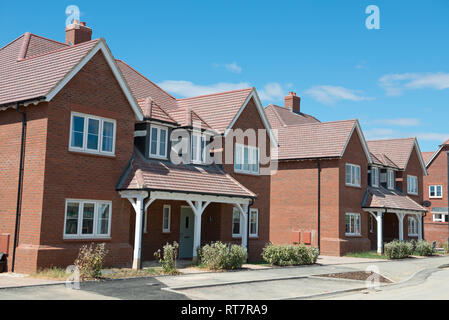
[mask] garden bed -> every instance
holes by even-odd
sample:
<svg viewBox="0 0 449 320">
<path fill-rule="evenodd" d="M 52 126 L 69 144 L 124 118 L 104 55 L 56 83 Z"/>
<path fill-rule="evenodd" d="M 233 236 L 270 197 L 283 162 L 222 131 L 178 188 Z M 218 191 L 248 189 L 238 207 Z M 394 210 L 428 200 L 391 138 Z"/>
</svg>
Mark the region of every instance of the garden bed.
<svg viewBox="0 0 449 320">
<path fill-rule="evenodd" d="M 360 271 L 357 271 L 353 272 L 336 273 L 317 275 L 319 277 L 335 278 L 340 279 L 345 279 L 354 280 L 365 281 L 371 276 L 376 275 L 378 278 L 379 282 L 384 283 L 391 283 L 393 282 L 379 274 L 377 274 L 373 272 Z"/>
</svg>

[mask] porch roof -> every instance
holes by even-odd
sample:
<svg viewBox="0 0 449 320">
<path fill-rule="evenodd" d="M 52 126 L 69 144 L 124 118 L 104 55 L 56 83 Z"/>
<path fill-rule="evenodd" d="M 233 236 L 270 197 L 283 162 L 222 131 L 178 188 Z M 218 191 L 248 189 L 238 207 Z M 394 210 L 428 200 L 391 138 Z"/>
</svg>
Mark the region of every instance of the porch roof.
<svg viewBox="0 0 449 320">
<path fill-rule="evenodd" d="M 174 164 L 169 161 L 164 161 L 152 159 L 145 159 L 139 151 L 135 149 L 134 156 L 117 187 L 118 191 L 131 190 L 148 189 L 152 191 L 162 191 L 182 193 L 187 193 L 246 198 L 257 198 L 256 194 L 249 190 L 228 174 L 215 165 L 198 165 Z"/>
<path fill-rule="evenodd" d="M 367 209 L 373 208 L 378 209 L 387 209 L 407 211 L 422 212 L 426 212 L 427 210 L 412 199 L 401 192 L 397 190 L 389 190 L 382 187 L 376 188 L 368 186 L 362 204 L 362 208 Z"/>
</svg>

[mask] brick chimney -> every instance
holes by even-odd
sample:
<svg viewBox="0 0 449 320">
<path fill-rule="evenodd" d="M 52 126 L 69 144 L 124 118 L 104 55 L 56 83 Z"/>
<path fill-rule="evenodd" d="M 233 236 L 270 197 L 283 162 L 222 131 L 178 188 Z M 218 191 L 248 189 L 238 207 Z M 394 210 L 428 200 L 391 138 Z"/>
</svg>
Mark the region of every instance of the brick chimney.
<svg viewBox="0 0 449 320">
<path fill-rule="evenodd" d="M 66 44 L 73 45 L 74 45 L 85 42 L 91 40 L 92 33 L 92 29 L 88 27 L 87 27 L 85 22 L 81 22 L 81 23 L 77 20 L 73 20 L 72 24 L 66 27 L 65 31 L 66 33 Z"/>
<path fill-rule="evenodd" d="M 285 108 L 287 108 L 296 113 L 300 113 L 300 101 L 301 101 L 300 97 L 296 96 L 296 93 L 294 92 L 289 92 L 289 95 L 285 97 Z"/>
</svg>

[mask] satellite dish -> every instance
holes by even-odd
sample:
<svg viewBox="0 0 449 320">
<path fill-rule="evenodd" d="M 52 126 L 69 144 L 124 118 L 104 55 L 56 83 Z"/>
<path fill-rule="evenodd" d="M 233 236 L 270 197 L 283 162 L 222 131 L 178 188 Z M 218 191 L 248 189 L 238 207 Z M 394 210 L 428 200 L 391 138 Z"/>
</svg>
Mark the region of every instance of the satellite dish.
<svg viewBox="0 0 449 320">
<path fill-rule="evenodd" d="M 431 202 L 429 201 L 424 201 L 423 204 L 423 206 L 428 208 L 429 207 L 431 206 Z"/>
</svg>

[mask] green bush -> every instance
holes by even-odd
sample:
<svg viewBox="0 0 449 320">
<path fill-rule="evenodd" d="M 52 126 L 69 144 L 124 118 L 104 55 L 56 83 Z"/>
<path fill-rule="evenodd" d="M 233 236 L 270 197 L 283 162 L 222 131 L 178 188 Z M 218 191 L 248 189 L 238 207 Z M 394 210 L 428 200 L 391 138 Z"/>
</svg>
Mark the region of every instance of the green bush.
<svg viewBox="0 0 449 320">
<path fill-rule="evenodd" d="M 403 241 L 393 240 L 393 241 L 384 245 L 385 256 L 386 255 L 388 259 L 401 259 L 406 258 L 412 254 L 413 254 L 414 248 L 413 244 L 411 242 L 407 242 Z"/>
<path fill-rule="evenodd" d="M 78 267 L 80 274 L 80 279 L 93 278 L 101 278 L 101 272 L 104 263 L 104 259 L 108 252 L 105 247 L 105 243 L 103 243 L 96 245 L 92 243 L 90 246 L 84 245 L 81 247 L 77 258 L 74 263 L 76 267 Z"/>
<path fill-rule="evenodd" d="M 178 271 L 176 265 L 176 261 L 178 253 L 179 244 L 176 241 L 172 243 L 174 244 L 165 243 L 167 244 L 162 248 L 162 252 L 161 249 L 160 249 L 154 253 L 154 256 L 159 259 L 159 263 L 160 263 L 164 272 L 170 274 L 178 274 Z"/>
<path fill-rule="evenodd" d="M 424 240 L 420 240 L 422 241 L 417 242 L 415 250 L 418 255 L 423 256 L 431 256 L 434 252 L 432 243 L 428 242 Z"/>
<path fill-rule="evenodd" d="M 319 249 L 312 247 L 308 247 L 304 245 L 276 245 L 269 243 L 263 249 L 262 256 L 265 262 L 274 265 L 282 266 L 303 265 L 307 265 L 316 263 L 319 253 Z"/>
<path fill-rule="evenodd" d="M 246 249 L 239 245 L 228 245 L 221 242 L 215 242 L 204 246 L 199 250 L 200 256 L 200 260 L 202 265 L 213 270 L 230 270 L 237 269 L 241 268 L 247 257 L 247 253 Z"/>
<path fill-rule="evenodd" d="M 445 254 L 448 254 L 449 252 L 449 241 L 448 243 L 447 241 L 443 243 L 442 246 L 443 249 Z"/>
</svg>

